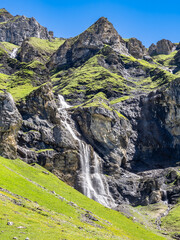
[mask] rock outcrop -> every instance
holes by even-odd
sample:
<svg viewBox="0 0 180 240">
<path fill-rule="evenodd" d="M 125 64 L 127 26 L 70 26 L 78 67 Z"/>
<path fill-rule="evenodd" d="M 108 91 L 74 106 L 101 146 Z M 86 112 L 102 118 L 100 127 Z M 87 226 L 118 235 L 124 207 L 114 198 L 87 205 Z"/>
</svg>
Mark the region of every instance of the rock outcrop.
<svg viewBox="0 0 180 240">
<path fill-rule="evenodd" d="M 180 49 L 176 54 L 174 58 L 174 63 L 180 67 Z"/>
<path fill-rule="evenodd" d="M 20 50 L 17 56 L 17 59 L 21 61 L 21 62 L 25 62 L 27 63 L 32 61 L 35 60 L 39 61 L 43 63 L 47 61 L 46 57 L 44 56 L 43 55 L 38 49 L 34 47 L 29 43 L 29 39 L 25 39 L 22 43 Z"/>
<path fill-rule="evenodd" d="M 157 168 L 162 168 L 166 167 L 175 166 L 180 156 L 179 153 L 179 148 L 180 144 L 179 140 L 179 113 L 180 109 L 179 108 L 180 80 L 178 79 L 172 82 L 169 87 L 166 91 L 163 89 L 160 91 L 151 92 L 147 97 L 146 95 L 139 97 L 130 99 L 124 102 L 118 103 L 116 107 L 123 114 L 128 118 L 132 126 L 134 133 L 131 141 L 133 142 L 134 150 L 134 154 L 129 157 L 130 168 L 134 171 L 140 171 Z"/>
<path fill-rule="evenodd" d="M 11 95 L 5 91 L 5 93 L 0 93 L 0 155 L 7 158 L 13 159 L 17 158 L 17 135 L 22 123 L 22 119 L 20 114 L 17 109 L 13 99 Z"/>
<path fill-rule="evenodd" d="M 130 38 L 126 43 L 126 45 L 130 54 L 134 57 L 138 59 L 142 59 L 144 56 L 148 55 L 148 53 L 146 49 L 142 43 L 142 42 L 135 38 Z"/>
<path fill-rule="evenodd" d="M 116 171 L 116 167 L 125 166 L 126 164 L 126 151 L 131 130 L 130 126 L 127 119 L 120 115 L 120 117 L 114 110 L 109 110 L 103 107 L 95 107 L 79 108 L 75 109 L 73 114 L 73 118 L 77 121 L 80 131 L 84 137 L 93 147 L 98 153 L 107 163 L 106 165 L 108 174 Z M 111 168 L 111 164 L 114 165 L 112 170 Z"/>
<path fill-rule="evenodd" d="M 2 22 L 6 22 L 14 17 L 4 8 L 3 8 L 1 9 L 0 10 L 0 20 L 1 24 Z"/>
<path fill-rule="evenodd" d="M 174 51 L 176 49 L 176 45 L 170 41 L 165 39 L 161 39 L 163 40 L 158 41 L 156 45 L 152 44 L 149 48 L 149 51 L 148 51 L 151 56 L 160 54 L 164 54 L 167 55 Z"/>
<path fill-rule="evenodd" d="M 5 21 L 0 23 L 0 41 L 3 42 L 9 42 L 20 46 L 24 39 L 28 38 L 29 37 L 35 37 L 45 39 L 49 39 L 51 38 L 46 28 L 41 26 L 32 16 L 32 18 L 28 18 L 24 16 L 20 16 L 18 15 L 14 17 L 10 17 L 10 15 L 7 11 L 6 14 L 3 14 L 3 18 Z M 7 17 L 4 16 L 9 16 Z"/>
<path fill-rule="evenodd" d="M 18 107 L 23 119 L 23 123 L 18 135 L 18 152 L 19 156 L 25 161 L 29 163 L 36 162 L 53 172 L 59 177 L 65 181 L 72 185 L 74 184 L 79 164 L 79 158 L 78 147 L 77 142 L 73 139 L 71 135 L 64 126 L 63 121 L 63 117 L 58 109 L 58 101 L 57 104 L 54 95 L 52 91 L 52 85 L 49 83 L 44 85 L 30 94 L 26 99 L 26 102 L 22 101 Z"/>
<path fill-rule="evenodd" d="M 176 48 L 176 50 L 180 50 L 180 43 L 179 43 Z"/>
<path fill-rule="evenodd" d="M 102 17 L 98 21 L 85 31 L 81 34 L 75 38 L 69 39 L 65 42 L 51 58 L 48 64 L 50 69 L 55 68 L 66 68 L 74 65 L 78 66 L 97 53 L 101 49 L 106 45 L 111 46 L 113 50 L 119 53 L 124 54 L 128 54 L 128 51 L 126 47 L 125 42 L 117 32 L 112 25 L 106 18 Z"/>
</svg>

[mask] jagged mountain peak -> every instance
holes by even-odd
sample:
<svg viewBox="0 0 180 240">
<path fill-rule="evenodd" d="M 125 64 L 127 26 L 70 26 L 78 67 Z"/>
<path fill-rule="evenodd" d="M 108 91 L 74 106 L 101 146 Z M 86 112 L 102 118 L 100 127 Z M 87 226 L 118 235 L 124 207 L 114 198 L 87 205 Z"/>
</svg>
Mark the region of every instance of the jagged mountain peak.
<svg viewBox="0 0 180 240">
<path fill-rule="evenodd" d="M 60 68 L 63 66 L 71 65 L 71 66 L 75 64 L 79 65 L 79 59 L 81 63 L 93 56 L 106 45 L 109 45 L 116 52 L 122 54 L 128 55 L 128 50 L 125 42 L 115 29 L 111 23 L 105 17 L 101 17 L 92 25 L 86 30 L 82 33 L 74 38 L 67 40 L 58 50 L 52 57 L 49 63 L 50 68 L 56 67 Z"/>
<path fill-rule="evenodd" d="M 176 48 L 176 44 L 172 43 L 170 40 L 164 39 L 159 40 L 156 44 L 156 46 L 154 43 L 150 45 L 152 46 L 149 47 L 149 53 L 151 56 L 160 54 L 164 54 L 167 55 L 174 51 Z"/>
<path fill-rule="evenodd" d="M 0 14 L 9 13 L 5 8 L 1 8 L 0 10 Z"/>
<path fill-rule="evenodd" d="M 21 45 L 23 41 L 24 40 L 29 37 L 35 37 L 43 39 L 51 39 L 51 37 L 46 28 L 42 26 L 37 22 L 35 18 L 29 18 L 23 15 L 21 16 L 19 15 L 13 16 L 5 9 L 1 9 L 0 12 L 0 23 L 1 21 L 0 27 L 0 31 L 1 33 L 0 38 L 0 42 L 9 42 L 17 45 Z"/>
<path fill-rule="evenodd" d="M 107 18 L 103 17 L 101 17 L 92 25 L 84 32 L 87 32 L 96 35 L 99 39 L 100 40 L 105 43 L 110 44 L 110 45 L 116 43 L 114 42 L 118 40 L 123 38 L 121 38 L 121 37 L 116 30 L 113 25 Z"/>
<path fill-rule="evenodd" d="M 112 23 L 106 18 L 104 17 L 102 17 L 98 19 L 95 23 L 91 25 L 88 29 L 90 29 L 94 28 L 94 30 L 97 30 L 97 28 L 101 30 L 106 30 L 103 28 L 109 27 L 114 28 Z"/>
<path fill-rule="evenodd" d="M 4 8 L 1 8 L 0 11 L 0 22 L 4 22 L 14 17 Z"/>
</svg>

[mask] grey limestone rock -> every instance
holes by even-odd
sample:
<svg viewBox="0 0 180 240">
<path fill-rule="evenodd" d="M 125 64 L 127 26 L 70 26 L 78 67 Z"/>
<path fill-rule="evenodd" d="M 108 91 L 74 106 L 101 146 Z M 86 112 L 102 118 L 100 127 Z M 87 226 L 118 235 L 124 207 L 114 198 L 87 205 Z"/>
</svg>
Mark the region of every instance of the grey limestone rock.
<svg viewBox="0 0 180 240">
<path fill-rule="evenodd" d="M 161 39 L 163 40 L 158 41 L 156 45 L 154 44 L 152 44 L 149 48 L 149 53 L 151 56 L 160 54 L 164 54 L 167 55 L 174 51 L 176 49 L 176 45 L 170 41 L 165 39 Z"/>
<path fill-rule="evenodd" d="M 121 166 L 126 166 L 126 150 L 128 143 L 129 139 L 128 139 L 131 132 L 131 128 L 129 124 L 128 120 L 123 117 L 119 117 L 115 111 L 100 107 L 94 107 L 82 108 L 80 107 L 75 110 L 73 114 L 73 118 L 77 121 L 80 130 L 85 138 L 93 147 L 99 154 L 109 165 L 113 163 L 115 167 L 112 169 L 107 167 L 106 171 L 111 173 L 117 169 Z"/>
<path fill-rule="evenodd" d="M 128 54 L 128 50 L 127 50 L 125 42 L 116 31 L 113 26 L 106 18 L 102 17 L 88 29 L 78 36 L 74 38 L 66 40 L 65 42 L 51 58 L 48 64 L 50 69 L 55 68 L 62 68 L 68 66 L 75 65 L 79 65 L 97 53 L 101 49 L 103 48 L 105 44 L 110 46 L 115 51 L 122 54 Z"/>
<path fill-rule="evenodd" d="M 131 38 L 127 41 L 126 45 L 130 54 L 134 57 L 138 59 L 142 59 L 144 56 L 148 55 L 148 53 L 146 49 L 142 43 L 142 42 L 135 38 Z"/>
<path fill-rule="evenodd" d="M 5 22 L 11 19 L 12 18 L 14 17 L 4 8 L 3 8 L 1 9 L 0 10 L 0 20 L 1 24 L 3 22 Z"/>
<path fill-rule="evenodd" d="M 64 126 L 64 121 L 63 116 L 58 109 L 58 102 L 55 97 L 52 91 L 52 86 L 49 82 L 36 90 L 29 95 L 26 100 L 21 102 L 18 107 L 23 119 L 23 123 L 18 135 L 18 154 L 20 158 L 29 163 L 36 162 L 43 166 L 47 169 L 51 171 L 55 174 L 61 179 L 65 181 L 71 185 L 74 185 L 77 172 L 77 170 L 79 167 L 79 152 L 78 143 L 73 139 L 71 134 L 67 130 Z"/>
<path fill-rule="evenodd" d="M 17 156 L 17 135 L 22 123 L 22 119 L 20 114 L 17 109 L 13 99 L 11 95 L 10 94 L 5 92 L 4 94 L 0 93 L 0 155 L 11 159 L 15 159 Z"/>
<path fill-rule="evenodd" d="M 0 41 L 3 42 L 9 42 L 20 46 L 24 39 L 28 38 L 29 37 L 35 37 L 45 39 L 49 39 L 51 38 L 46 28 L 41 26 L 32 16 L 32 18 L 28 18 L 24 16 L 20 16 L 18 15 L 14 17 L 7 13 L 2 15 L 4 16 L 2 20 L 6 20 L 0 24 Z"/>
</svg>

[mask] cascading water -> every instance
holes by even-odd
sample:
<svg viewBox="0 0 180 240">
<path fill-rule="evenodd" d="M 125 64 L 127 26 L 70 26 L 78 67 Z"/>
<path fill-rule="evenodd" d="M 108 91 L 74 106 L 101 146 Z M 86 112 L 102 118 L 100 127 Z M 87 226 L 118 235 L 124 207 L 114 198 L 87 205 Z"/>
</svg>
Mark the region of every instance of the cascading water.
<svg viewBox="0 0 180 240">
<path fill-rule="evenodd" d="M 11 54 L 10 53 L 10 57 L 14 59 L 15 58 L 17 54 L 18 48 L 14 48 Z"/>
<path fill-rule="evenodd" d="M 93 154 L 94 169 L 91 173 L 90 158 L 91 149 L 90 146 L 81 140 L 77 137 L 74 131 L 68 122 L 68 114 L 66 109 L 70 107 L 72 107 L 66 103 L 63 96 L 59 95 L 59 100 L 60 106 L 59 111 L 63 114 L 64 120 L 64 126 L 70 133 L 74 139 L 78 141 L 79 145 L 80 157 L 81 169 L 81 173 L 80 173 L 82 181 L 81 180 L 83 194 L 92 199 L 107 207 L 113 208 L 116 206 L 114 200 L 111 195 L 109 191 L 109 188 L 107 182 L 105 178 L 101 172 L 100 165 L 97 154 L 94 151 Z"/>
</svg>

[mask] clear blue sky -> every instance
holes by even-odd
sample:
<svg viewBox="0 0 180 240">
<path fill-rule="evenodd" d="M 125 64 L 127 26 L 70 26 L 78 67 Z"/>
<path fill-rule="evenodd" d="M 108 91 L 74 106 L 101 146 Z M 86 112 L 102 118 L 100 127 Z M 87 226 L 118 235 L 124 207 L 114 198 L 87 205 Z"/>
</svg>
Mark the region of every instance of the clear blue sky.
<svg viewBox="0 0 180 240">
<path fill-rule="evenodd" d="M 40 24 L 46 27 L 50 30 L 54 31 L 54 35 L 58 37 L 72 37 L 79 34 L 95 22 L 101 16 L 107 17 L 110 22 L 112 22 L 115 28 L 123 38 L 135 37 L 142 41 L 144 45 L 148 47 L 151 43 L 155 43 L 159 40 L 163 38 L 171 40 L 173 42 L 180 42 L 180 1 L 176 0 L 172 1 L 160 0 L 98 0 L 75 0 L 77 1 L 59 0 L 0 0 L 0 8 L 6 8 L 12 15 L 24 15 L 28 17 L 35 17 Z"/>
</svg>

